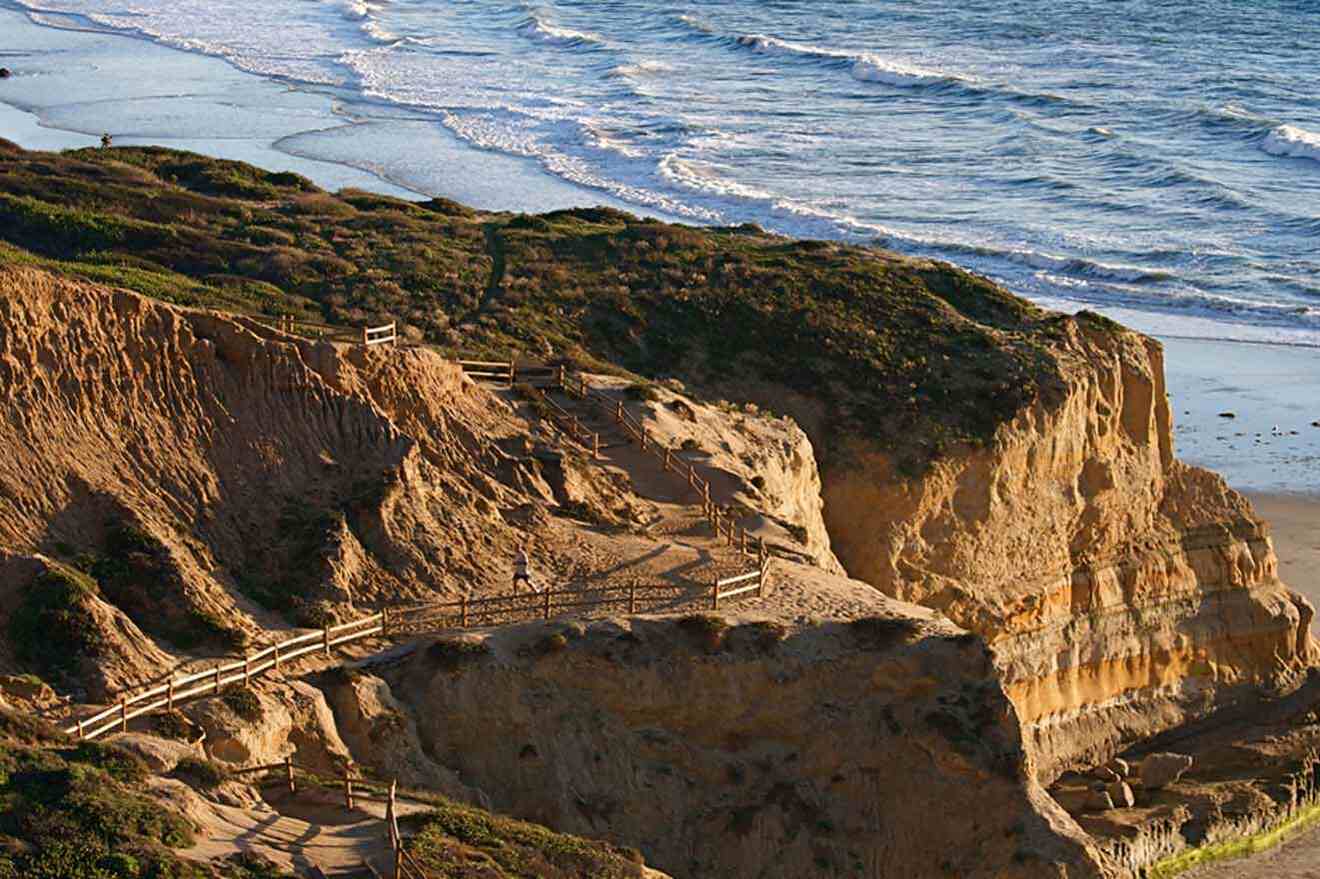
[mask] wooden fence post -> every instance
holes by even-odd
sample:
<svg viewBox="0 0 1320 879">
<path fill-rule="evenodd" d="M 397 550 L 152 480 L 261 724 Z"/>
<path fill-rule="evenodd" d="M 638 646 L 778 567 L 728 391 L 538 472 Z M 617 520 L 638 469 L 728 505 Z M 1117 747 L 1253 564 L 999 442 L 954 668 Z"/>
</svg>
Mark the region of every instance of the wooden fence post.
<svg viewBox="0 0 1320 879">
<path fill-rule="evenodd" d="M 663 468 L 667 473 L 671 468 L 671 450 L 667 445 L 664 449 Z"/>
<path fill-rule="evenodd" d="M 571 418 L 572 436 L 575 441 L 577 440 L 581 432 L 579 419 L 577 415 L 572 415 Z"/>
<path fill-rule="evenodd" d="M 550 619 L 551 609 L 551 592 L 548 583 L 543 594 L 543 618 L 546 620 Z"/>
<path fill-rule="evenodd" d="M 624 408 L 622 400 L 616 402 L 616 420 L 622 422 L 624 417 Z"/>
<path fill-rule="evenodd" d="M 382 615 L 382 637 L 388 637 L 389 633 L 389 608 L 387 606 L 382 608 L 381 617 Z"/>
<path fill-rule="evenodd" d="M 592 443 L 593 459 L 599 459 L 600 455 L 600 435 L 598 431 L 592 434 Z"/>
<path fill-rule="evenodd" d="M 326 656 L 331 656 L 330 637 L 330 627 L 328 623 L 323 627 L 323 640 L 324 652 Z"/>
<path fill-rule="evenodd" d="M 244 658 L 244 687 L 250 687 L 250 655 L 245 653 Z"/>
<path fill-rule="evenodd" d="M 77 739 L 82 741 L 83 735 L 83 730 L 84 722 L 81 718 L 77 722 Z"/>
<path fill-rule="evenodd" d="M 629 590 L 628 608 L 630 614 L 636 614 L 636 583 L 630 583 Z"/>
<path fill-rule="evenodd" d="M 712 584 L 711 597 L 711 610 L 718 610 L 719 604 L 719 584 L 718 579 Z"/>
<path fill-rule="evenodd" d="M 170 678 L 167 684 L 167 710 L 172 712 L 174 709 L 174 692 L 175 686 L 172 672 Z"/>
<path fill-rule="evenodd" d="M 280 645 L 278 642 L 274 645 L 273 670 L 277 672 L 280 670 Z"/>
<path fill-rule="evenodd" d="M 744 526 L 739 526 L 740 542 L 740 551 L 743 555 L 747 555 L 747 533 Z"/>
<path fill-rule="evenodd" d="M 565 366 L 561 364 L 558 368 L 558 373 L 557 371 L 558 379 L 557 384 L 559 388 L 567 390 L 568 386 L 566 382 L 566 371 Z"/>
<path fill-rule="evenodd" d="M 516 384 L 516 357 L 510 360 L 509 369 L 509 385 L 511 389 Z"/>
<path fill-rule="evenodd" d="M 219 694 L 221 690 L 221 672 L 222 664 L 218 663 L 215 667 L 214 674 L 214 693 Z"/>
<path fill-rule="evenodd" d="M 643 451 L 647 449 L 647 430 L 645 426 L 641 424 L 640 429 L 640 446 Z"/>
<path fill-rule="evenodd" d="M 121 731 L 125 733 L 128 731 L 127 700 L 127 697 L 121 697 L 120 704 L 120 709 Z"/>
<path fill-rule="evenodd" d="M 354 807 L 352 781 L 350 769 L 346 763 L 344 770 L 344 785 L 346 806 L 347 810 L 352 811 Z"/>
<path fill-rule="evenodd" d="M 369 345 L 369 328 L 364 325 L 362 332 L 362 344 L 365 346 Z"/>
<path fill-rule="evenodd" d="M 289 755 L 285 761 L 286 776 L 288 788 L 291 795 L 296 793 L 296 787 L 292 759 Z"/>
<path fill-rule="evenodd" d="M 758 569 L 758 573 L 757 590 L 756 594 L 758 598 L 763 597 L 768 570 L 768 561 L 762 561 Z"/>
</svg>

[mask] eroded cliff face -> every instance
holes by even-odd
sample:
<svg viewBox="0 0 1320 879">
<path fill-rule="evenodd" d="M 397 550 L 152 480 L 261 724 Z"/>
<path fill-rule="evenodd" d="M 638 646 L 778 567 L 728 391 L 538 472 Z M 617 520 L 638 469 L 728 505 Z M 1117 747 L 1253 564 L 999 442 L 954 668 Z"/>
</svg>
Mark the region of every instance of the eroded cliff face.
<svg viewBox="0 0 1320 879">
<path fill-rule="evenodd" d="M 948 454 L 919 479 L 901 478 L 888 457 L 858 438 L 832 453 L 823 477 L 827 521 L 835 550 L 850 573 L 899 598 L 939 609 L 992 644 L 1003 678 L 1045 776 L 1072 762 L 1103 759 L 1124 741 L 1157 732 L 1234 697 L 1290 685 L 1317 656 L 1309 633 L 1313 609 L 1279 581 L 1266 526 L 1254 517 L 1249 504 L 1215 475 L 1175 460 L 1160 344 L 1137 334 L 1071 321 L 1062 351 L 1068 393 L 1059 406 L 1036 405 L 1000 429 L 992 447 Z"/>
<path fill-rule="evenodd" d="M 495 807 L 578 834 L 606 837 L 641 849 L 649 862 L 678 877 L 923 876 L 1068 877 L 1106 874 L 1078 830 L 1034 781 L 1016 717 L 983 642 L 939 621 L 881 615 L 845 623 L 792 626 L 747 618 L 632 619 L 521 628 L 434 642 L 401 666 L 381 672 L 402 704 L 409 706 L 426 753 L 491 798 Z M 342 715 L 346 694 L 330 695 Z"/>
<path fill-rule="evenodd" d="M 305 622 L 355 614 L 381 600 L 483 588 L 495 575 L 488 559 L 510 557 L 515 537 L 499 510 L 524 502 L 486 470 L 487 449 L 501 436 L 494 423 L 509 412 L 464 378 L 457 366 L 428 351 L 365 351 L 294 339 L 227 316 L 176 308 L 143 297 L 27 270 L 0 271 L 0 494 L 0 550 L 22 555 L 41 553 L 83 566 L 98 580 L 100 595 L 165 648 L 232 647 L 244 632 L 279 624 L 271 609 Z M 140 649 L 138 668 L 116 666 L 106 686 L 122 686 L 170 664 Z M 0 624 L 25 593 L 22 582 L 6 583 L 16 600 L 0 612 Z"/>
</svg>

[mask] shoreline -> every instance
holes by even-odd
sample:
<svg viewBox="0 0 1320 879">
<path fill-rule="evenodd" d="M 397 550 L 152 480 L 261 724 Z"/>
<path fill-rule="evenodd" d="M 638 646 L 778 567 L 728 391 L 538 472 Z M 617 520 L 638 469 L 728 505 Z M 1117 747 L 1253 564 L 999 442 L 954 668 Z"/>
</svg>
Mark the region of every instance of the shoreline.
<svg viewBox="0 0 1320 879">
<path fill-rule="evenodd" d="M 462 142 L 434 119 L 402 107 L 368 102 L 337 88 L 303 86 L 242 71 L 224 58 L 175 48 L 132 34 L 33 22 L 24 11 L 0 1 L 0 58 L 16 75 L 0 84 L 0 135 L 27 148 L 51 150 L 95 146 L 106 129 L 123 145 L 160 145 L 302 174 L 328 190 L 354 187 L 412 200 L 439 196 L 485 210 L 536 212 L 601 204 L 635 213 L 676 220 L 556 178 L 533 161 L 485 151 Z M 1320 508 L 1320 426 L 1320 356 L 1320 348 L 1259 339 L 1221 340 L 1155 332 L 1165 349 L 1165 371 L 1179 459 L 1219 472 L 1232 487 L 1247 494 L 1273 524 L 1284 580 L 1320 605 L 1320 541 L 1308 535 L 1311 511 Z M 134 75 L 146 66 L 171 85 L 168 93 Z M 395 175 L 390 168 L 414 169 L 415 173 Z M 418 186 L 420 178 L 445 185 Z M 132 58 L 123 50 L 132 41 Z"/>
</svg>

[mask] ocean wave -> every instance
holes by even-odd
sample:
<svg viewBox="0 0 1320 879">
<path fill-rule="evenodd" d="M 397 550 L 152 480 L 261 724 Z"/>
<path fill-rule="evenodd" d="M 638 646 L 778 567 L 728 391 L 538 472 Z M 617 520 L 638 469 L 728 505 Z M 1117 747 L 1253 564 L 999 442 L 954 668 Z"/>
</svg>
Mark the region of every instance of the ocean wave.
<svg viewBox="0 0 1320 879">
<path fill-rule="evenodd" d="M 532 14 L 521 25 L 522 32 L 534 40 L 551 45 L 566 48 L 606 48 L 608 43 L 601 37 L 592 33 L 570 29 L 553 23 L 532 10 Z"/>
<path fill-rule="evenodd" d="M 1270 131 L 1260 144 L 1261 149 L 1271 155 L 1294 158 L 1304 158 L 1320 161 L 1320 134 L 1290 125 L 1284 124 Z"/>
<path fill-rule="evenodd" d="M 636 63 L 621 65 L 610 70 L 606 75 L 611 78 L 635 79 L 653 77 L 673 70 L 672 66 L 663 62 L 650 60 L 643 60 Z"/>
<path fill-rule="evenodd" d="M 859 81 L 876 82 L 899 87 L 907 87 L 966 82 L 965 78 L 944 72 L 931 70 L 863 52 L 851 52 L 789 41 L 766 35 L 743 35 L 734 39 L 738 45 L 762 54 L 771 54 L 826 62 L 833 66 L 847 66 L 852 76 Z"/>
</svg>

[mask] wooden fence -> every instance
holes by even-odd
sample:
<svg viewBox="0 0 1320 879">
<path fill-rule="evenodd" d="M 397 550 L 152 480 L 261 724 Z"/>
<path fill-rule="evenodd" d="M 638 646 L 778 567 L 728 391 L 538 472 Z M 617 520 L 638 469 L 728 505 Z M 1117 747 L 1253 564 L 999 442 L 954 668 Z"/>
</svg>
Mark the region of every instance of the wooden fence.
<svg viewBox="0 0 1320 879">
<path fill-rule="evenodd" d="M 346 810 L 353 811 L 359 801 L 377 802 L 386 806 L 383 822 L 391 851 L 393 879 L 428 879 L 428 873 L 407 850 L 398 826 L 397 805 L 399 800 L 408 800 L 426 806 L 435 806 L 433 802 L 398 794 L 396 780 L 391 780 L 386 788 L 384 781 L 364 775 L 355 774 L 347 765 L 340 776 L 332 781 L 323 778 L 312 768 L 294 761 L 291 757 L 280 763 L 246 768 L 229 773 L 235 778 L 276 772 L 278 783 L 287 785 L 290 796 L 297 792 L 297 773 L 301 773 L 319 788 L 342 788 Z M 373 795 L 367 786 L 373 784 L 386 790 L 383 796 Z"/>
<path fill-rule="evenodd" d="M 391 322 L 388 324 L 376 327 L 363 327 L 361 341 L 365 348 L 384 344 L 397 344 L 396 322 Z"/>
<path fill-rule="evenodd" d="M 648 434 L 645 426 L 627 410 L 623 402 L 590 387 L 582 375 L 569 376 L 563 366 L 520 367 L 514 362 L 458 361 L 467 375 L 479 380 L 494 380 L 512 387 L 521 375 L 551 376 L 539 389 L 559 389 L 570 396 L 600 406 L 609 411 L 626 436 L 657 457 L 665 470 L 677 472 L 700 497 L 703 515 L 710 524 L 717 538 L 722 538 L 745 556 L 764 556 L 765 548 L 761 538 L 752 536 L 712 501 L 709 481 L 700 475 L 692 464 L 681 457 L 681 452 L 665 445 Z M 542 393 L 537 399 L 547 405 L 551 414 L 574 440 L 591 449 L 594 457 L 599 457 L 600 435 L 583 429 L 579 419 Z"/>
<path fill-rule="evenodd" d="M 632 614 L 680 607 L 704 600 L 716 610 L 722 601 L 752 593 L 762 596 L 768 575 L 769 556 L 763 555 L 758 571 L 714 582 L 703 590 L 676 583 L 633 584 L 581 590 L 545 590 L 404 607 L 383 609 L 380 613 L 281 641 L 236 661 L 180 678 L 171 677 L 164 683 L 132 695 L 122 694 L 117 703 L 97 713 L 62 727 L 63 731 L 80 739 L 95 739 L 115 730 L 127 731 L 129 721 L 161 710 L 170 711 L 181 703 L 221 693 L 225 687 L 236 684 L 249 686 L 253 678 L 297 659 L 320 652 L 329 657 L 335 649 L 366 638 L 416 635 L 443 630 L 505 625 L 610 607 Z M 727 587 L 749 583 L 733 590 Z"/>
<path fill-rule="evenodd" d="M 319 651 L 328 656 L 336 648 L 361 639 L 384 634 L 387 614 L 383 612 L 357 620 L 287 639 L 227 665 L 221 664 L 209 670 L 179 678 L 171 677 L 166 683 L 133 695 L 122 695 L 118 703 L 90 717 L 80 719 L 62 730 L 83 740 L 97 738 L 117 728 L 126 732 L 128 721 L 159 710 L 173 710 L 177 704 L 221 692 L 225 686 L 237 683 L 248 685 L 253 677 L 279 668 L 284 664 Z"/>
</svg>

